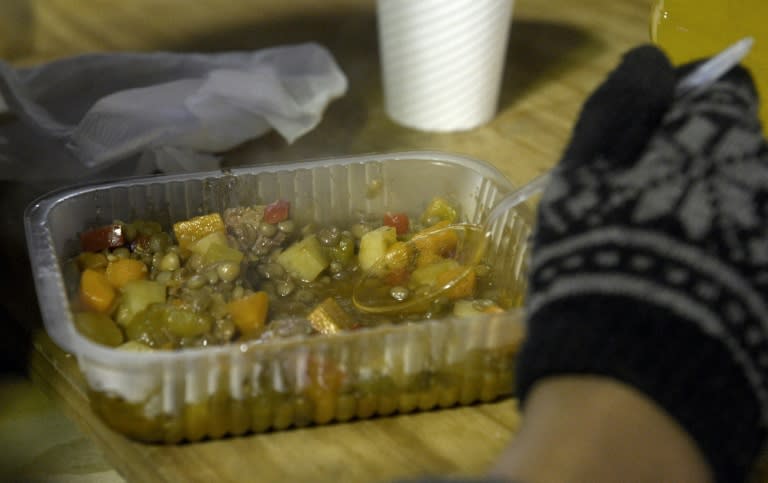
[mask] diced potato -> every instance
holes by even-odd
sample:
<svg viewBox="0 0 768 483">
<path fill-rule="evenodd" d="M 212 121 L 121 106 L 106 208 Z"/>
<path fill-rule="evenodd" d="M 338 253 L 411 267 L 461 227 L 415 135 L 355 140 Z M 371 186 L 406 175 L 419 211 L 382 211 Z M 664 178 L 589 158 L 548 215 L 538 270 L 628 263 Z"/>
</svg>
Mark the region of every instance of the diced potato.
<svg viewBox="0 0 768 483">
<path fill-rule="evenodd" d="M 328 297 L 315 307 L 307 317 L 314 329 L 321 334 L 333 334 L 345 330 L 351 329 L 354 324 L 354 320 L 338 303 L 333 297 Z"/>
<path fill-rule="evenodd" d="M 167 326 L 169 309 L 165 304 L 155 304 L 148 305 L 145 309 L 138 312 L 127 322 L 123 326 L 126 337 L 130 340 L 135 340 L 147 345 L 154 349 L 161 349 L 172 348 L 174 344 L 169 330 Z"/>
<path fill-rule="evenodd" d="M 174 307 L 167 307 L 166 323 L 167 329 L 172 334 L 179 337 L 195 337 L 206 333 L 210 330 L 213 323 L 212 317 L 208 314 L 204 313 L 196 313 L 192 311 Z"/>
<path fill-rule="evenodd" d="M 166 287 L 161 283 L 149 280 L 135 280 L 125 284 L 122 289 L 122 298 L 117 311 L 117 322 L 123 325 L 127 324 L 135 315 L 154 303 L 165 303 L 166 299 Z"/>
<path fill-rule="evenodd" d="M 235 324 L 242 333 L 246 335 L 257 333 L 264 327 L 268 313 L 269 301 L 267 293 L 262 291 L 258 291 L 248 296 L 238 299 L 233 300 L 227 304 L 227 310 Z"/>
<path fill-rule="evenodd" d="M 225 232 L 225 226 L 221 215 L 216 212 L 211 214 L 203 215 L 175 223 L 173 227 L 174 234 L 179 244 L 180 248 L 184 249 L 188 248 L 190 244 L 214 232 Z"/>
<path fill-rule="evenodd" d="M 439 197 L 435 197 L 430 203 L 422 214 L 421 219 L 422 223 L 426 223 L 431 220 L 437 219 L 451 223 L 453 223 L 458 219 L 458 215 L 456 210 L 446 199 Z"/>
<path fill-rule="evenodd" d="M 151 347 L 138 341 L 131 340 L 122 344 L 117 347 L 117 349 L 122 350 L 136 352 L 149 352 L 154 351 Z"/>
<path fill-rule="evenodd" d="M 191 252 L 203 255 L 213 246 L 228 246 L 228 242 L 226 234 L 224 231 L 216 231 L 206 235 L 187 245 L 187 247 Z"/>
<path fill-rule="evenodd" d="M 358 259 L 361 269 L 366 271 L 372 268 L 380 258 L 386 254 L 389 247 L 397 241 L 396 228 L 388 226 L 383 226 L 372 231 L 365 233 L 360 240 L 360 247 L 358 255 Z"/>
<path fill-rule="evenodd" d="M 203 261 L 205 265 L 209 265 L 224 262 L 230 262 L 239 263 L 243 260 L 244 256 L 242 252 L 225 244 L 211 244 L 203 256 Z"/>
<path fill-rule="evenodd" d="M 486 306 L 482 306 L 473 300 L 458 300 L 454 303 L 453 314 L 460 317 L 469 317 L 482 314 L 499 313 L 504 311 L 502 308 L 495 304 L 490 304 Z"/>
<path fill-rule="evenodd" d="M 80 301 L 86 309 L 96 312 L 109 312 L 116 297 L 116 292 L 104 273 L 93 269 L 85 269 L 81 275 L 80 288 Z"/>
<path fill-rule="evenodd" d="M 142 261 L 134 259 L 118 259 L 108 264 L 105 273 L 107 278 L 111 285 L 118 289 L 123 287 L 127 283 L 134 280 L 139 280 L 146 279 L 148 275 L 148 270 L 146 266 Z"/>
<path fill-rule="evenodd" d="M 300 241 L 295 243 L 289 247 L 277 257 L 277 262 L 287 271 L 293 276 L 306 281 L 313 281 L 324 269 L 328 267 L 329 262 L 322 249 L 320 244 L 315 235 L 310 235 Z"/>
<path fill-rule="evenodd" d="M 454 271 L 461 266 L 456 260 L 450 259 L 445 259 L 443 260 L 417 269 L 412 272 L 410 282 L 415 286 L 432 286 L 436 284 L 439 276 L 444 272 Z"/>
<path fill-rule="evenodd" d="M 105 314 L 89 312 L 79 312 L 74 314 L 74 320 L 77 330 L 83 335 L 89 339 L 97 343 L 112 347 L 120 345 L 123 341 L 123 334 L 113 320 Z"/>
<path fill-rule="evenodd" d="M 471 300 L 459 300 L 454 303 L 453 310 L 453 315 L 461 317 L 469 317 L 482 314 L 483 312 L 477 308 L 475 303 Z"/>
</svg>

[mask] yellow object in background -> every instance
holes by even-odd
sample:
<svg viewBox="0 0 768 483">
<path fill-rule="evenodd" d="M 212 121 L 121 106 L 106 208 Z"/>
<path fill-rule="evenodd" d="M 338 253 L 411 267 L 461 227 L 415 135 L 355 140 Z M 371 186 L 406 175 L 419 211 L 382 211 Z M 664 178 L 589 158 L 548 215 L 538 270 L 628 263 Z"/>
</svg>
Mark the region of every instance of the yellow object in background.
<svg viewBox="0 0 768 483">
<path fill-rule="evenodd" d="M 763 131 L 768 134 L 768 115 L 768 0 L 654 0 L 652 4 L 651 21 L 651 39 L 669 55 L 673 63 L 677 65 L 704 57 L 710 57 L 742 38 L 749 36 L 754 38 L 755 42 L 752 49 L 743 62 L 750 70 L 756 83 L 761 100 L 760 114 L 764 126 Z"/>
</svg>

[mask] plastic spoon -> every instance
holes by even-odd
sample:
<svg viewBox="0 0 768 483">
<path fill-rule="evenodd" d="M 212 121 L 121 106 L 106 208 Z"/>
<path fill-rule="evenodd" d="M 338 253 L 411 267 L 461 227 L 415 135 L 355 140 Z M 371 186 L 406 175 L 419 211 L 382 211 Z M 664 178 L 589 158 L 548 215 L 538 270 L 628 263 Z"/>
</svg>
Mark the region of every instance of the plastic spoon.
<svg viewBox="0 0 768 483">
<path fill-rule="evenodd" d="M 362 278 L 353 289 L 353 302 L 358 309 L 372 313 L 399 313 L 426 312 L 430 309 L 430 304 L 441 296 L 456 291 L 484 257 L 492 234 L 491 230 L 496 222 L 509 211 L 544 189 L 551 175 L 546 173 L 503 197 L 490 212 L 482 224 L 458 223 L 415 237 L 404 244 L 399 255 L 391 254 L 380 259 Z M 748 37 L 739 41 L 700 65 L 678 83 L 674 96 L 681 98 L 710 85 L 741 61 L 751 48 L 754 39 Z M 415 265 L 423 247 L 430 244 L 429 237 L 447 237 L 453 239 L 456 244 L 448 263 L 452 267 L 451 276 L 448 280 L 424 280 L 409 288 L 393 278 L 393 266 L 397 265 L 396 273 L 411 275 L 416 273 Z M 403 257 L 409 260 L 403 265 Z"/>
<path fill-rule="evenodd" d="M 506 195 L 495 205 L 482 224 L 466 223 L 453 224 L 418 235 L 404 243 L 399 252 L 386 255 L 367 271 L 353 289 L 353 302 L 358 309 L 371 313 L 409 313 L 426 312 L 430 310 L 430 303 L 446 292 L 449 296 L 454 288 L 459 290 L 462 283 L 484 258 L 494 224 L 510 210 L 542 190 L 550 176 L 545 174 Z M 432 273 L 429 268 L 421 272 L 428 277 L 424 280 L 417 269 L 419 259 L 425 251 L 427 258 L 434 258 L 430 246 L 451 244 L 450 256 L 437 260 L 431 266 L 440 269 Z M 429 275 L 444 270 L 451 276 L 444 280 Z M 392 279 L 403 274 L 407 274 L 408 283 Z"/>
</svg>

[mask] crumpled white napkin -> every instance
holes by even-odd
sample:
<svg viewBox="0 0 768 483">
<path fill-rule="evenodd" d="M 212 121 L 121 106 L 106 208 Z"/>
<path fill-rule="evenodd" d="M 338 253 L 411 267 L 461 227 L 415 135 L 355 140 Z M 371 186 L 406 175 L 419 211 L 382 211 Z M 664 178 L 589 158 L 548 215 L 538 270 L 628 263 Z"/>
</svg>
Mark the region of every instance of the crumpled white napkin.
<svg viewBox="0 0 768 483">
<path fill-rule="evenodd" d="M 247 52 L 234 52 L 215 54 L 153 53 L 121 53 L 89 54 L 59 60 L 32 68 L 16 70 L 0 61 L 0 93 L 17 119 L 0 120 L 0 179 L 77 178 L 109 168 L 117 175 L 143 174 L 154 169 L 169 171 L 208 169 L 218 165 L 218 159 L 207 154 L 219 153 L 274 129 L 289 143 L 311 130 L 319 123 L 327 104 L 347 91 L 347 79 L 328 50 L 314 42 Z"/>
</svg>

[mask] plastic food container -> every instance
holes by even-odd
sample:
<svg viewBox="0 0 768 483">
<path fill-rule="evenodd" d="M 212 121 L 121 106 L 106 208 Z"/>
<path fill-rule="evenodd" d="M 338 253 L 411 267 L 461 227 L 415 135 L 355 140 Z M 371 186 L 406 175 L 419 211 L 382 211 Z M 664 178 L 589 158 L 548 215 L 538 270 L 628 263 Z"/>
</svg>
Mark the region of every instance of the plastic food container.
<svg viewBox="0 0 768 483">
<path fill-rule="evenodd" d="M 235 206 L 285 199 L 291 202 L 293 218 L 300 223 L 311 221 L 343 223 L 359 212 L 383 214 L 386 210 L 419 213 L 434 195 L 448 196 L 458 206 L 466 221 L 479 221 L 512 186 L 499 171 L 481 161 L 429 151 L 307 161 L 285 165 L 264 165 L 212 172 L 140 178 L 64 190 L 48 195 L 30 205 L 26 213 L 26 234 L 40 306 L 47 332 L 61 348 L 75 355 L 88 384 L 92 407 L 106 423 L 119 432 L 139 440 L 170 443 L 365 418 L 493 400 L 512 392 L 515 355 L 524 332 L 519 312 L 388 325 L 348 333 L 196 349 L 136 353 L 109 348 L 91 342 L 75 330 L 67 292 L 75 288 L 77 273 L 69 273 L 67 261 L 77 254 L 80 230 L 119 219 L 151 218 L 169 226 L 175 221 Z M 526 253 L 534 207 L 522 204 L 496 226 L 491 257 L 499 286 L 522 300 L 525 289 Z"/>
</svg>

